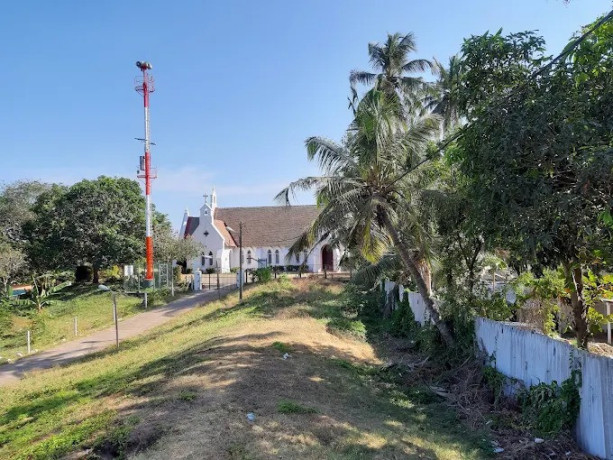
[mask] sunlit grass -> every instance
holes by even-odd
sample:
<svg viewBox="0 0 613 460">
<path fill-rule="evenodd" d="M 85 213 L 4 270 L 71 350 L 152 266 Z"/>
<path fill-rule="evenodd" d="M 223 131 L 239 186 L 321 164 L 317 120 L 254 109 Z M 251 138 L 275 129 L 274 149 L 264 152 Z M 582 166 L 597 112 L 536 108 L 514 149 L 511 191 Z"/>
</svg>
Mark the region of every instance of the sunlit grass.
<svg viewBox="0 0 613 460">
<path fill-rule="evenodd" d="M 71 452 L 102 449 L 114 456 L 124 455 L 129 435 L 140 414 L 126 411 L 126 407 L 157 407 L 161 404 L 170 404 L 178 410 L 198 409 L 202 404 L 200 397 L 205 388 L 178 386 L 174 392 L 160 391 L 160 388 L 173 388 L 173 382 L 180 379 L 184 371 L 203 362 L 211 346 L 206 343 L 245 327 L 250 331 L 284 309 L 304 303 L 338 317 L 329 307 L 330 303 L 343 301 L 340 289 L 296 288 L 291 282 L 281 281 L 249 289 L 240 305 L 236 293 L 184 314 L 140 337 L 122 342 L 120 351 L 101 352 L 68 366 L 30 375 L 25 380 L 0 390 L 0 458 L 22 459 L 63 457 Z M 376 453 L 394 455 L 406 448 L 405 443 L 416 446 L 417 451 L 442 458 L 480 458 L 482 452 L 450 411 L 435 399 L 385 384 L 382 390 L 371 386 L 383 380 L 377 367 L 314 354 L 309 357 L 302 354 L 302 358 L 292 357 L 287 363 L 300 363 L 299 359 L 315 360 L 320 388 L 332 387 L 335 404 L 348 404 L 335 410 L 350 417 L 345 429 L 315 436 L 313 432 L 305 432 L 305 458 L 368 458 Z M 312 404 L 318 395 L 304 394 L 305 400 L 281 399 L 271 394 L 279 416 L 301 423 L 305 420 L 336 416 L 327 412 L 328 402 Z M 267 345 L 263 353 L 284 353 L 300 344 L 277 341 Z M 227 445 L 250 456 L 255 453 L 239 439 L 227 439 Z M 285 423 L 270 423 L 283 439 Z M 325 314 L 318 314 L 317 321 L 325 320 Z M 329 443 L 320 442 L 328 437 Z"/>
<path fill-rule="evenodd" d="M 55 296 L 52 304 L 47 306 L 40 312 L 26 306 L 12 307 L 10 318 L 11 326 L 0 333 L 0 364 L 11 360 L 15 360 L 27 354 L 27 346 L 26 331 L 31 330 L 31 342 L 32 350 L 43 350 L 66 341 L 73 340 L 112 325 L 113 321 L 112 299 L 109 293 L 101 291 L 96 286 L 88 285 L 76 285 L 62 291 L 60 295 Z M 118 294 L 117 299 L 118 316 L 120 320 L 141 312 L 145 311 L 142 297 L 131 295 Z M 151 308 L 163 305 L 179 296 L 172 298 L 156 298 L 155 304 L 148 305 Z M 77 321 L 77 335 L 75 335 L 75 317 Z"/>
</svg>

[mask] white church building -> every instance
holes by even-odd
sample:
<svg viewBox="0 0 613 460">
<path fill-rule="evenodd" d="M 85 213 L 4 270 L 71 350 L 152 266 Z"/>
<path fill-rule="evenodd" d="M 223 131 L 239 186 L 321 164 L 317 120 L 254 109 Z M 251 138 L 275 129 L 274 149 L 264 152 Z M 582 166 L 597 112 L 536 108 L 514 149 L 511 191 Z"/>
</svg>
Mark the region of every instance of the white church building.
<svg viewBox="0 0 613 460">
<path fill-rule="evenodd" d="M 205 201 L 198 216 L 190 216 L 187 209 L 183 217 L 180 233 L 183 237 L 191 237 L 200 242 L 205 248 L 201 257 L 187 262 L 187 267 L 204 271 L 209 268 L 217 269 L 223 273 L 239 267 L 239 227 L 242 222 L 243 270 L 254 269 L 259 267 L 290 266 L 304 265 L 309 272 L 340 271 L 341 251 L 326 244 L 319 244 L 310 250 L 286 260 L 289 248 L 317 216 L 318 212 L 315 205 L 297 206 L 274 206 L 221 208 L 217 206 L 217 196 L 214 188 L 211 196 L 205 195 Z"/>
</svg>

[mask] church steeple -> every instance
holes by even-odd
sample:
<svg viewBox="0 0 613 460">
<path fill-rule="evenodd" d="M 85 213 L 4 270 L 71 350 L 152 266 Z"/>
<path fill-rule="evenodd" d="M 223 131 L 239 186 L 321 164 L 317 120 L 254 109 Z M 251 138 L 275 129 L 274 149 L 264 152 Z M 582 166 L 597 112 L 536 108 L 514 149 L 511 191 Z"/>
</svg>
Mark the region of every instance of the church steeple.
<svg viewBox="0 0 613 460">
<path fill-rule="evenodd" d="M 217 196 L 215 187 L 213 186 L 211 197 L 211 205 L 210 205 L 212 212 L 217 206 Z"/>
</svg>

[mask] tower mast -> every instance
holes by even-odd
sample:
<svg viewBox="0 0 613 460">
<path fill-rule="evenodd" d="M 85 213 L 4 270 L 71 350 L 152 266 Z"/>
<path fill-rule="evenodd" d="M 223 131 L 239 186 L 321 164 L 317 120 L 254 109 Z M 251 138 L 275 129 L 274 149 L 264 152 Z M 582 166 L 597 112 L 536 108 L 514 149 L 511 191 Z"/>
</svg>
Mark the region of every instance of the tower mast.
<svg viewBox="0 0 613 460">
<path fill-rule="evenodd" d="M 153 77 L 148 74 L 148 70 L 152 70 L 152 66 L 149 62 L 143 61 L 137 61 L 136 65 L 142 72 L 142 77 L 137 77 L 135 90 L 143 95 L 144 107 L 145 128 L 144 147 L 144 156 L 141 156 L 140 167 L 138 178 L 145 178 L 146 218 L 146 234 L 145 238 L 146 256 L 146 272 L 145 279 L 147 283 L 151 283 L 154 279 L 153 258 L 152 210 L 151 197 L 151 181 L 156 178 L 151 169 L 150 140 L 149 99 L 149 94 L 154 91 L 154 82 Z"/>
</svg>

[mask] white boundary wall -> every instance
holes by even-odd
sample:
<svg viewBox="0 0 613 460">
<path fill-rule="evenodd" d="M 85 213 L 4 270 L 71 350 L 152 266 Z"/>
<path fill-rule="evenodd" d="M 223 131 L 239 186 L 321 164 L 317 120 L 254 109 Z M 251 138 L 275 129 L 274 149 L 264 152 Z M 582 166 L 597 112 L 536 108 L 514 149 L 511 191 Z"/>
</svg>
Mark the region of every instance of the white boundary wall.
<svg viewBox="0 0 613 460">
<path fill-rule="evenodd" d="M 581 403 L 576 429 L 576 437 L 579 445 L 586 452 L 609 460 L 613 460 L 613 359 L 579 350 L 565 342 L 553 339 L 537 332 L 508 323 L 479 318 L 476 322 L 476 338 L 480 348 L 490 356 L 494 356 L 496 369 L 507 376 L 521 381 L 528 386 L 542 382 L 549 383 L 555 380 L 559 383 L 570 377 L 572 369 L 579 367 L 582 375 L 582 385 L 580 389 Z"/>
<path fill-rule="evenodd" d="M 426 312 L 425 303 L 422 297 L 419 293 L 413 292 L 406 290 L 408 293 L 410 306 L 415 316 L 415 320 L 423 326 L 427 322 L 429 322 L 429 318 Z M 385 291 L 387 297 L 394 290 L 396 283 L 389 281 L 385 281 Z M 399 299 L 402 301 L 405 290 L 404 286 L 398 284 Z M 394 304 L 391 309 L 395 310 L 397 300 L 393 299 Z"/>
</svg>

